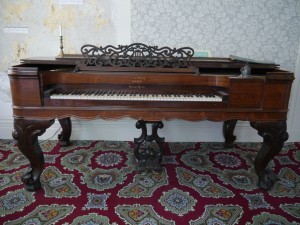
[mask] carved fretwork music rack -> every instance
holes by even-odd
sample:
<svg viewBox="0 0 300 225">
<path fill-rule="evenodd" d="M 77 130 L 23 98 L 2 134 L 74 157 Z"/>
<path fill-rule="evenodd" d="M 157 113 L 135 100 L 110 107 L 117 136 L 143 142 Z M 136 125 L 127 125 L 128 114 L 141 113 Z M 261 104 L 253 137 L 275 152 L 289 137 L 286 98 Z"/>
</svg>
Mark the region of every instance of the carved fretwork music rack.
<svg viewBox="0 0 300 225">
<path fill-rule="evenodd" d="M 191 62 L 190 61 L 194 53 L 193 49 L 189 47 L 177 48 L 164 47 L 160 48 L 157 46 L 150 46 L 140 43 L 134 43 L 129 45 L 120 45 L 117 47 L 110 45 L 103 47 L 102 46 L 98 47 L 90 44 L 82 46 L 81 51 L 84 58 L 83 63 L 84 66 L 93 66 L 97 67 L 106 66 L 133 67 L 158 68 L 185 68 L 191 66 Z"/>
</svg>

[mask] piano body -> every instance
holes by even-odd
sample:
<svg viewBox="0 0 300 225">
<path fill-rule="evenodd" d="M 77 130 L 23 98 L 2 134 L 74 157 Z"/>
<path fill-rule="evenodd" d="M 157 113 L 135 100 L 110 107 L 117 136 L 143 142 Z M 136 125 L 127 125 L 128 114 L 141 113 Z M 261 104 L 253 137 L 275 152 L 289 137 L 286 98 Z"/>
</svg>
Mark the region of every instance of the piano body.
<svg viewBox="0 0 300 225">
<path fill-rule="evenodd" d="M 44 159 L 42 150 L 38 142 L 38 137 L 58 119 L 63 129 L 59 137 L 60 142 L 64 145 L 68 144 L 71 133 L 71 117 L 86 119 L 109 119 L 132 118 L 138 120 L 137 128 L 145 129 L 145 123 L 165 120 L 180 119 L 190 121 L 208 120 L 213 121 L 224 121 L 223 131 L 226 145 L 231 147 L 235 141 L 234 130 L 237 120 L 249 121 L 251 125 L 263 139 L 263 144 L 255 159 L 255 170 L 259 179 L 258 186 L 263 189 L 271 189 L 277 179 L 273 171 L 268 168 L 268 164 L 282 148 L 284 143 L 288 138 L 286 124 L 289 100 L 292 83 L 294 79 L 293 73 L 279 69 L 279 65 L 240 61 L 227 58 L 192 58 L 193 50 L 189 48 L 173 49 L 166 47 L 162 48 L 136 43 L 128 46 L 115 46 L 98 47 L 86 45 L 81 48 L 82 55 L 54 58 L 33 58 L 22 60 L 22 64 L 11 67 L 8 73 L 10 80 L 13 106 L 14 126 L 13 136 L 17 141 L 19 149 L 30 160 L 30 168 L 21 178 L 27 190 L 36 190 L 41 187 L 40 178 L 44 165 Z M 251 68 L 251 74 L 241 74 L 241 70 L 245 65 Z M 155 123 L 156 129 L 163 127 L 161 123 Z M 143 138 L 137 139 L 137 145 L 146 135 L 143 130 Z M 156 137 L 158 144 L 163 140 Z M 145 140 L 150 140 L 152 136 L 148 136 Z"/>
</svg>

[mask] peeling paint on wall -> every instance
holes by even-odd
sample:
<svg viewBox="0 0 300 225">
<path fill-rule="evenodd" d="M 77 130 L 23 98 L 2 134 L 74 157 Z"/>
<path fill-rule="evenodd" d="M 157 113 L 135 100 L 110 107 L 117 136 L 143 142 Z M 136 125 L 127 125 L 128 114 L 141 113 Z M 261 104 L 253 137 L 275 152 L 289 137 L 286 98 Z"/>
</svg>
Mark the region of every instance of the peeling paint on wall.
<svg viewBox="0 0 300 225">
<path fill-rule="evenodd" d="M 103 26 L 109 23 L 108 19 L 103 17 L 104 8 L 100 9 L 97 5 L 97 0 L 89 1 L 89 4 L 84 4 L 83 6 L 73 5 L 63 5 L 53 4 L 53 0 L 47 0 L 47 14 L 45 17 L 44 25 L 52 30 L 58 30 L 58 24 L 62 24 L 63 28 L 67 29 L 76 27 L 78 28 L 84 25 L 92 26 L 93 27 L 99 29 Z"/>
<path fill-rule="evenodd" d="M 27 44 L 25 43 L 16 43 L 14 46 L 14 56 L 16 56 L 16 58 L 21 58 L 25 56 L 26 56 L 27 52 Z"/>
<path fill-rule="evenodd" d="M 30 1 L 26 0 L 21 0 L 19 1 L 2 1 L 1 5 L 2 5 L 3 18 L 6 23 L 18 22 L 23 20 L 24 12 L 29 9 L 30 5 Z"/>
<path fill-rule="evenodd" d="M 52 30 L 57 30 L 58 32 L 58 24 L 62 24 L 64 28 L 68 28 L 73 27 L 76 25 L 76 10 L 74 6 L 72 5 L 63 5 L 53 4 L 53 1 L 49 0 L 47 2 L 47 8 L 48 8 L 46 16 L 45 15 L 44 25 L 48 28 Z"/>
</svg>

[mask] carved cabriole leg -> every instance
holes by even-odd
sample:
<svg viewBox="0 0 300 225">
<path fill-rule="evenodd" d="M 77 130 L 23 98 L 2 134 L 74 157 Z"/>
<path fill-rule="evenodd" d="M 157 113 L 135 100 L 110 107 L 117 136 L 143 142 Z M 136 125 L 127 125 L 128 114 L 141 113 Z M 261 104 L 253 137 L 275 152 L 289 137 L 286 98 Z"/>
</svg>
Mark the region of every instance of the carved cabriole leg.
<svg viewBox="0 0 300 225">
<path fill-rule="evenodd" d="M 236 139 L 236 136 L 232 133 L 234 133 L 235 125 L 236 127 L 237 120 L 227 120 L 229 121 L 224 121 L 223 126 L 223 133 L 225 140 L 225 144 L 224 142 L 225 147 L 233 147 Z"/>
<path fill-rule="evenodd" d="M 58 120 L 62 128 L 62 132 L 58 135 L 59 142 L 61 146 L 68 146 L 70 143 L 70 139 L 72 128 L 71 118 L 69 117 L 61 119 Z"/>
<path fill-rule="evenodd" d="M 142 129 L 142 133 L 140 137 L 138 138 L 134 138 L 134 153 L 137 160 L 137 164 L 136 171 L 139 172 L 144 172 L 148 171 L 161 172 L 162 169 L 160 164 L 162 159 L 163 153 L 163 146 L 165 139 L 160 137 L 159 137 L 157 132 L 158 128 L 163 128 L 163 124 L 161 121 L 151 122 L 145 121 L 143 120 L 139 120 L 136 124 L 136 128 L 141 129 Z M 149 148 L 144 149 L 140 149 L 141 144 L 145 141 L 150 142 L 155 141 L 159 147 L 159 148 L 158 152 L 153 149 Z M 147 128 L 146 124 L 148 123 L 152 123 L 152 134 L 150 135 L 147 134 Z"/>
<path fill-rule="evenodd" d="M 54 123 L 54 120 L 36 120 L 18 119 L 14 119 L 14 126 L 19 150 L 21 151 L 30 162 L 30 167 L 26 173 L 21 177 L 22 181 L 24 184 L 26 189 L 30 191 L 35 191 L 41 187 L 40 178 L 44 165 L 44 158 L 43 153 L 40 146 L 38 142 L 38 136 L 42 135 L 46 130 L 49 127 Z"/>
<path fill-rule="evenodd" d="M 16 130 L 13 130 L 12 133 L 12 137 L 16 140 L 18 140 L 18 135 Z"/>
<path fill-rule="evenodd" d="M 285 141 L 287 141 L 289 136 L 286 130 L 287 130 L 286 121 L 280 121 L 278 122 L 267 122 L 263 123 L 255 122 L 250 122 L 251 126 L 257 130 L 259 135 L 263 137 L 263 143 L 261 148 L 256 157 L 255 162 L 255 170 L 258 176 L 258 186 L 262 189 L 266 190 L 270 190 L 274 185 L 276 181 L 276 174 L 270 169 L 268 167 L 269 162 L 280 152 L 283 146 Z"/>
</svg>

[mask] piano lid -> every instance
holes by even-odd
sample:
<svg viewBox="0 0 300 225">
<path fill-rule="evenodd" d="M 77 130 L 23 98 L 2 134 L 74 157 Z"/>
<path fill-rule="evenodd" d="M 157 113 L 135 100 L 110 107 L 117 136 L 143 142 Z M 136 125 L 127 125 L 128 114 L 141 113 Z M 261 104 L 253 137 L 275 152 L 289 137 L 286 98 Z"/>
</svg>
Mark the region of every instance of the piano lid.
<svg viewBox="0 0 300 225">
<path fill-rule="evenodd" d="M 213 68 L 217 69 L 228 68 L 241 68 L 247 64 L 252 68 L 265 69 L 273 69 L 279 67 L 279 65 L 268 61 L 262 61 L 231 55 L 227 58 L 219 57 L 193 57 L 194 51 L 192 48 L 188 47 L 177 48 L 150 46 L 140 43 L 135 43 L 128 45 L 120 45 L 117 47 L 110 45 L 103 47 L 102 46 L 98 47 L 93 45 L 82 45 L 81 50 L 82 54 L 65 54 L 61 56 L 53 57 L 38 57 L 21 59 L 21 64 L 42 64 L 46 65 L 50 64 L 55 65 L 69 65 L 89 67 L 130 67 L 153 68 L 200 68 Z"/>
</svg>

